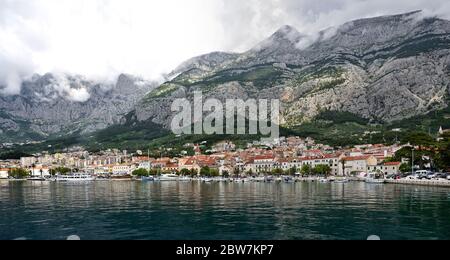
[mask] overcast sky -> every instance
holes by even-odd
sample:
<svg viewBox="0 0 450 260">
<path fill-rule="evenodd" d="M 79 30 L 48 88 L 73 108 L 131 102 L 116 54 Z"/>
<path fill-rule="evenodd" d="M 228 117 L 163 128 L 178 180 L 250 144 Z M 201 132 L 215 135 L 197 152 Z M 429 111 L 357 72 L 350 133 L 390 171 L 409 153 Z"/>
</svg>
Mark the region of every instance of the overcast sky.
<svg viewBox="0 0 450 260">
<path fill-rule="evenodd" d="M 149 0 L 0 0 L 0 85 L 7 86 L 0 93 L 17 93 L 22 79 L 35 73 L 58 72 L 84 75 L 94 79 L 114 79 L 120 72 L 129 73 L 152 79 L 175 68 L 179 64 L 188 58 L 213 51 L 228 51 L 241 52 L 247 50 L 285 24 L 291 25 L 304 33 L 312 33 L 331 26 L 336 26 L 353 19 L 406 12 L 422 9 L 428 13 L 446 18 L 450 17 L 450 1 L 446 0 Z"/>
</svg>

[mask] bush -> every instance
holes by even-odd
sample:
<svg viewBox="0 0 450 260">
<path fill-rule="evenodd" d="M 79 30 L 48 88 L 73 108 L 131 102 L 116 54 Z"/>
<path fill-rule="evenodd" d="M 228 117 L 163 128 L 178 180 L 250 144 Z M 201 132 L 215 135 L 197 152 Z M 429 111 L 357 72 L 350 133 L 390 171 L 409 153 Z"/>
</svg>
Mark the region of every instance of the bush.
<svg viewBox="0 0 450 260">
<path fill-rule="evenodd" d="M 9 172 L 9 176 L 16 179 L 22 179 L 26 178 L 30 176 L 30 172 L 24 169 L 20 168 L 14 168 L 16 169 L 11 169 Z"/>
<path fill-rule="evenodd" d="M 141 168 L 141 169 L 134 170 L 132 173 L 132 175 L 139 177 L 148 177 L 150 174 L 148 170 L 144 169 Z"/>
</svg>

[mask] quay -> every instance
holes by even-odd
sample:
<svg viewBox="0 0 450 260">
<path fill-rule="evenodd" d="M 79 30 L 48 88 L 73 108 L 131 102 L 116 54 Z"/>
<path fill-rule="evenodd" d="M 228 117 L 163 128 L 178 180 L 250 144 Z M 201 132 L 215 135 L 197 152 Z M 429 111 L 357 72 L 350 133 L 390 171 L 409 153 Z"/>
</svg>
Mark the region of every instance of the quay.
<svg viewBox="0 0 450 260">
<path fill-rule="evenodd" d="M 407 180 L 401 179 L 403 180 L 386 180 L 386 183 L 391 184 L 395 184 L 414 185 L 424 186 L 441 187 L 450 187 L 450 181 L 444 180 Z"/>
</svg>

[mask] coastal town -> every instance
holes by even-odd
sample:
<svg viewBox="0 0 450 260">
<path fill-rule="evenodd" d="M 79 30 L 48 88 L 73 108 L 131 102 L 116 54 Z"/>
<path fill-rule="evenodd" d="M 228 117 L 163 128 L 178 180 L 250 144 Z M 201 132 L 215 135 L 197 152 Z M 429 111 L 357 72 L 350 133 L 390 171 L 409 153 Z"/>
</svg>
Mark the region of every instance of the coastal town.
<svg viewBox="0 0 450 260">
<path fill-rule="evenodd" d="M 18 160 L 8 160 L 0 161 L 0 179 L 13 179 L 46 180 L 58 175 L 83 174 L 99 179 L 126 180 L 165 175 L 195 178 L 234 178 L 240 180 L 255 180 L 268 181 L 267 176 L 289 176 L 295 180 L 306 177 L 319 177 L 323 180 L 336 178 L 371 179 L 387 179 L 400 180 L 404 178 L 422 180 L 438 179 L 445 181 L 448 176 L 443 174 L 438 176 L 430 171 L 424 171 L 412 161 L 410 156 L 394 160 L 396 154 L 400 149 L 412 146 L 408 144 L 402 145 L 398 144 L 390 145 L 376 144 L 358 145 L 351 148 L 336 149 L 327 145 L 317 143 L 313 138 L 287 137 L 282 137 L 272 142 L 257 142 L 249 143 L 245 149 L 239 149 L 233 142 L 225 141 L 212 145 L 210 149 L 204 150 L 208 143 L 192 144 L 185 144 L 186 151 L 181 152 L 185 156 L 152 158 L 149 152 L 140 150 L 131 152 L 114 149 L 90 153 L 81 147 L 72 147 L 65 152 L 52 154 L 45 152 L 28 157 L 23 157 Z M 23 172 L 22 177 L 11 174 L 19 169 Z M 431 165 L 422 165 L 422 167 L 431 169 Z M 189 150 L 193 151 L 193 155 L 187 155 Z"/>
</svg>

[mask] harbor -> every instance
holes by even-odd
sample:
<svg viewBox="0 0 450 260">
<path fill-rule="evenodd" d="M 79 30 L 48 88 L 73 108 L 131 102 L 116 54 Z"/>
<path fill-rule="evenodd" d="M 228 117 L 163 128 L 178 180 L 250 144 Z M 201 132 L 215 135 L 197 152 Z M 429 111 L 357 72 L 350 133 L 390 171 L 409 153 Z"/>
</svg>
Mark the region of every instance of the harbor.
<svg viewBox="0 0 450 260">
<path fill-rule="evenodd" d="M 295 183 L 231 182 L 167 181 L 163 182 L 119 181 L 59 182 L 0 181 L 0 239 L 13 239 L 24 238 L 28 240 L 45 239 L 65 240 L 69 236 L 75 234 L 83 240 L 114 240 L 207 239 L 256 240 L 263 239 L 309 239 L 366 240 L 368 236 L 376 234 L 384 240 L 421 239 L 449 239 L 450 223 L 449 215 L 450 189 L 441 187 L 385 184 L 374 184 L 352 181 L 345 183 L 334 182 L 304 181 Z"/>
<path fill-rule="evenodd" d="M 182 182 L 219 183 L 282 183 L 291 184 L 307 182 L 314 183 L 314 182 L 323 183 L 338 183 L 363 182 L 371 184 L 415 185 L 419 186 L 442 187 L 446 187 L 450 188 L 450 180 L 446 179 L 412 179 L 408 178 L 398 179 L 374 179 L 370 177 L 365 178 L 361 177 L 332 177 L 326 178 L 318 176 L 314 177 L 269 176 L 242 178 L 231 178 L 217 177 L 213 178 L 207 177 L 195 177 L 181 176 L 174 174 L 164 174 L 160 176 L 140 177 L 127 176 L 106 178 L 93 176 L 88 174 L 74 174 L 72 175 L 65 175 L 48 178 L 9 179 L 0 180 L 4 182 L 21 182 L 25 181 L 32 182 L 73 182 L 78 183 L 101 182 L 109 181 L 112 182 L 119 181 L 142 182 Z"/>
</svg>

